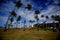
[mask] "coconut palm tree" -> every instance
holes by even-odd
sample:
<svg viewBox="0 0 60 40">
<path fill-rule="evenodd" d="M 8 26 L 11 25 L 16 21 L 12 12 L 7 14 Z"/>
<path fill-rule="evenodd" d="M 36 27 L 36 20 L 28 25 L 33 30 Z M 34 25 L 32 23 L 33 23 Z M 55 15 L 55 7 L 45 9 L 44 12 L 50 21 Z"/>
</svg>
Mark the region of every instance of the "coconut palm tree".
<svg viewBox="0 0 60 40">
<path fill-rule="evenodd" d="M 44 16 L 45 15 L 41 15 L 42 19 Z M 44 27 L 44 21 L 43 23 L 43 29 Z"/>
<path fill-rule="evenodd" d="M 35 13 L 37 15 L 40 13 L 39 10 L 36 10 Z"/>
<path fill-rule="evenodd" d="M 7 31 L 7 25 L 9 20 L 11 16 L 13 17 L 17 15 L 15 12 L 16 11 L 11 11 L 13 12 L 9 12 L 10 14 L 7 20 L 4 31 Z"/>
<path fill-rule="evenodd" d="M 55 31 L 54 27 L 55 28 L 56 27 L 55 20 L 55 16 L 53 15 L 51 15 L 51 18 L 54 19 L 53 24 L 53 31 Z"/>
<path fill-rule="evenodd" d="M 35 18 L 37 20 L 37 24 L 39 19 L 38 16 L 39 15 L 36 15 Z"/>
<path fill-rule="evenodd" d="M 12 23 L 14 20 L 12 17 L 10 20 L 10 25 L 12 25 Z"/>
<path fill-rule="evenodd" d="M 39 10 L 36 10 L 35 13 L 35 19 L 37 20 L 37 24 L 39 19 L 38 16 L 39 12 L 40 14 Z"/>
<path fill-rule="evenodd" d="M 46 20 L 50 17 L 46 16 Z M 47 22 L 46 24 L 46 29 L 47 27 Z"/>
<path fill-rule="evenodd" d="M 54 17 L 55 21 L 58 21 L 58 24 L 57 27 L 55 23 L 55 27 L 56 26 L 59 31 L 60 29 L 60 24 L 59 23 L 60 19 L 59 15 L 56 15 L 54 16 L 55 18 Z"/>
<path fill-rule="evenodd" d="M 16 18 L 17 13 L 16 15 L 15 11 L 14 11 L 10 12 L 11 17 L 12 16 L 15 16 Z"/>
<path fill-rule="evenodd" d="M 54 19 L 53 25 L 55 26 L 55 16 L 53 15 L 51 15 L 51 18 Z"/>
<path fill-rule="evenodd" d="M 10 21 L 10 24 L 8 24 L 8 28 L 9 30 L 10 26 L 12 26 L 12 23 L 14 20 L 12 16 L 9 21 Z"/>
<path fill-rule="evenodd" d="M 37 21 L 37 26 L 36 24 L 37 27 L 37 31 L 39 29 L 38 26 L 38 21 L 39 19 L 38 14 L 40 14 L 39 10 L 36 10 L 35 13 L 35 18 Z"/>
<path fill-rule="evenodd" d="M 26 9 L 31 10 L 32 8 L 31 4 L 28 4 L 26 7 Z"/>
<path fill-rule="evenodd" d="M 22 3 L 21 4 L 21 0 L 18 1 L 13 3 L 17 4 L 15 5 L 17 8 L 21 7 Z"/>
<path fill-rule="evenodd" d="M 23 24 L 24 22 L 24 27 L 23 31 L 25 31 L 25 27 L 26 21 L 27 20 L 24 20 Z"/>
<path fill-rule="evenodd" d="M 19 15 L 16 21 L 16 29 L 17 27 L 18 23 L 21 19 L 21 15 L 20 17 Z"/>
<path fill-rule="evenodd" d="M 32 23 L 32 20 L 29 20 L 30 23 Z"/>
</svg>

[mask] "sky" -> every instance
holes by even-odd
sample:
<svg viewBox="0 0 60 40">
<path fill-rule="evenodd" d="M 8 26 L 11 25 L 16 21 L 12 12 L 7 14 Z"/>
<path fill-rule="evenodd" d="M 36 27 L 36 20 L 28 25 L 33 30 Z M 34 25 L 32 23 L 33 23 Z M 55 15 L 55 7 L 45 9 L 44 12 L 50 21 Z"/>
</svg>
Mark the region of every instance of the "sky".
<svg viewBox="0 0 60 40">
<path fill-rule="evenodd" d="M 38 16 L 40 20 L 39 19 L 39 23 L 43 23 L 45 21 L 49 23 L 52 23 L 54 21 L 51 17 L 51 15 L 54 15 L 59 14 L 60 16 L 60 0 L 21 0 L 22 5 L 23 4 L 19 9 L 16 7 L 15 8 L 15 4 L 12 2 L 17 2 L 19 0 L 0 0 L 0 26 L 3 26 L 4 28 L 4 24 L 5 25 L 9 15 L 10 15 L 9 12 L 11 12 L 13 9 L 19 17 L 19 15 L 22 17 L 20 22 L 19 22 L 18 26 L 21 27 L 24 25 L 22 21 L 25 19 L 26 19 L 26 24 L 27 26 L 31 25 L 31 23 L 30 24 L 29 20 L 35 20 L 35 22 L 33 23 L 32 24 L 34 24 L 36 23 L 36 19 L 34 17 L 35 13 L 34 15 L 35 12 L 33 11 L 38 10 L 40 11 L 40 14 Z M 32 5 L 32 9 L 30 10 L 25 9 L 24 7 L 28 6 L 27 5 L 27 4 L 31 4 Z M 46 19 L 44 16 L 42 19 L 41 15 L 48 16 L 49 16 L 49 19 Z M 16 22 L 16 18 L 15 18 L 12 24 L 14 25 L 15 28 L 16 24 L 14 24 Z"/>
</svg>

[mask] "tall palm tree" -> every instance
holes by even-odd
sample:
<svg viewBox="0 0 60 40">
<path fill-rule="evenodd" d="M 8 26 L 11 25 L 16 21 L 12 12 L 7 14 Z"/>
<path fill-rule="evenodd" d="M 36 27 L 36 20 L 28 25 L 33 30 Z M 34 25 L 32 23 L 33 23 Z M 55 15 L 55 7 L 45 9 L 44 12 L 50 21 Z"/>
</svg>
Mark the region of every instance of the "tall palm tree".
<svg viewBox="0 0 60 40">
<path fill-rule="evenodd" d="M 37 24 L 39 19 L 38 16 L 39 15 L 36 15 L 35 18 L 37 20 Z"/>
<path fill-rule="evenodd" d="M 40 14 L 39 10 L 36 10 L 35 13 L 35 18 L 37 21 L 37 26 L 36 24 L 37 27 L 37 31 L 39 29 L 38 26 L 38 21 L 39 19 L 38 14 Z"/>
<path fill-rule="evenodd" d="M 10 22 L 9 29 L 10 27 L 11 25 L 12 27 L 12 22 L 15 20 L 12 18 L 10 18 Z"/>
<path fill-rule="evenodd" d="M 18 23 L 21 19 L 21 15 L 20 17 L 19 15 L 16 21 L 16 29 L 17 27 Z"/>
<path fill-rule="evenodd" d="M 51 15 L 51 18 L 54 19 L 53 24 L 53 32 L 55 27 L 56 27 L 55 22 L 55 16 L 53 15 Z"/>
<path fill-rule="evenodd" d="M 55 19 L 54 17 L 55 21 L 58 21 L 58 25 L 56 27 L 59 31 L 60 29 L 60 24 L 59 23 L 60 19 L 59 15 L 55 15 Z M 56 25 L 56 24 L 55 23 L 55 25 Z"/>
<path fill-rule="evenodd" d="M 42 19 L 44 16 L 45 15 L 41 15 Z M 44 27 L 44 21 L 43 23 L 43 29 Z"/>
<path fill-rule="evenodd" d="M 26 9 L 31 10 L 32 8 L 31 4 L 28 4 L 26 7 Z"/>
<path fill-rule="evenodd" d="M 37 24 L 39 19 L 38 16 L 39 12 L 40 14 L 39 10 L 36 10 L 35 13 L 35 19 L 37 20 Z"/>
<path fill-rule="evenodd" d="M 4 31 L 7 31 L 7 25 L 9 20 L 11 16 L 13 17 L 17 15 L 15 12 L 16 11 L 11 11 L 13 12 L 9 12 L 10 14 L 7 20 Z"/>
<path fill-rule="evenodd" d="M 46 20 L 50 17 L 46 16 Z M 47 27 L 47 22 L 46 24 L 46 29 Z"/>
<path fill-rule="evenodd" d="M 23 31 L 25 31 L 25 27 L 26 21 L 27 20 L 24 20 L 23 24 L 24 22 L 24 27 Z"/>
<path fill-rule="evenodd" d="M 17 5 L 14 5 L 18 8 L 21 7 L 22 3 L 21 4 L 21 0 L 17 1 L 19 2 L 13 2 Z"/>
<path fill-rule="evenodd" d="M 55 16 L 53 15 L 51 15 L 51 18 L 54 19 L 53 25 L 56 26 L 55 23 Z"/>
</svg>

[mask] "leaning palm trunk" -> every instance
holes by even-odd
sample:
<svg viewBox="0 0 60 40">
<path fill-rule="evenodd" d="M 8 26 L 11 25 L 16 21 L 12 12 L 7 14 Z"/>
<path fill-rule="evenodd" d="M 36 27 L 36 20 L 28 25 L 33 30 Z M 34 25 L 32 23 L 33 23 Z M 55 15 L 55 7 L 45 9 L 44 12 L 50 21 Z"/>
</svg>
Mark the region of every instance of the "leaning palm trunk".
<svg viewBox="0 0 60 40">
<path fill-rule="evenodd" d="M 23 31 L 25 31 L 25 28 L 26 20 L 24 20 L 24 26 Z"/>
<path fill-rule="evenodd" d="M 17 30 L 18 23 L 17 21 L 16 24 L 16 28 Z"/>
<path fill-rule="evenodd" d="M 25 31 L 25 22 L 24 25 L 23 31 Z"/>
<path fill-rule="evenodd" d="M 9 15 L 9 16 L 6 23 L 4 31 L 7 31 L 7 25 L 11 15 Z"/>
<path fill-rule="evenodd" d="M 11 26 L 12 22 L 11 21 L 8 27 L 8 30 Z"/>
<path fill-rule="evenodd" d="M 38 25 L 38 19 L 37 22 L 37 30 L 39 30 Z"/>
</svg>

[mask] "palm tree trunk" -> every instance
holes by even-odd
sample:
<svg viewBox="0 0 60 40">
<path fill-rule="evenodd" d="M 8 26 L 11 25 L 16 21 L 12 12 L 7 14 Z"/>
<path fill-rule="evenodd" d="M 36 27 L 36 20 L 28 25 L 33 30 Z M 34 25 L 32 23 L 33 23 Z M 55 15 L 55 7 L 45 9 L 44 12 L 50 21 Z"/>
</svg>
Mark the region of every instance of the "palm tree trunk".
<svg viewBox="0 0 60 40">
<path fill-rule="evenodd" d="M 16 28 L 17 30 L 18 23 L 17 21 L 16 24 Z"/>
<path fill-rule="evenodd" d="M 25 24 L 24 22 L 24 27 L 23 31 L 25 31 Z"/>
<path fill-rule="evenodd" d="M 10 25 L 9 27 L 8 25 L 8 30 L 10 28 L 11 24 L 11 21 L 9 25 Z"/>
<path fill-rule="evenodd" d="M 7 31 L 7 25 L 11 15 L 9 15 L 9 16 L 6 23 L 4 31 Z"/>
</svg>

